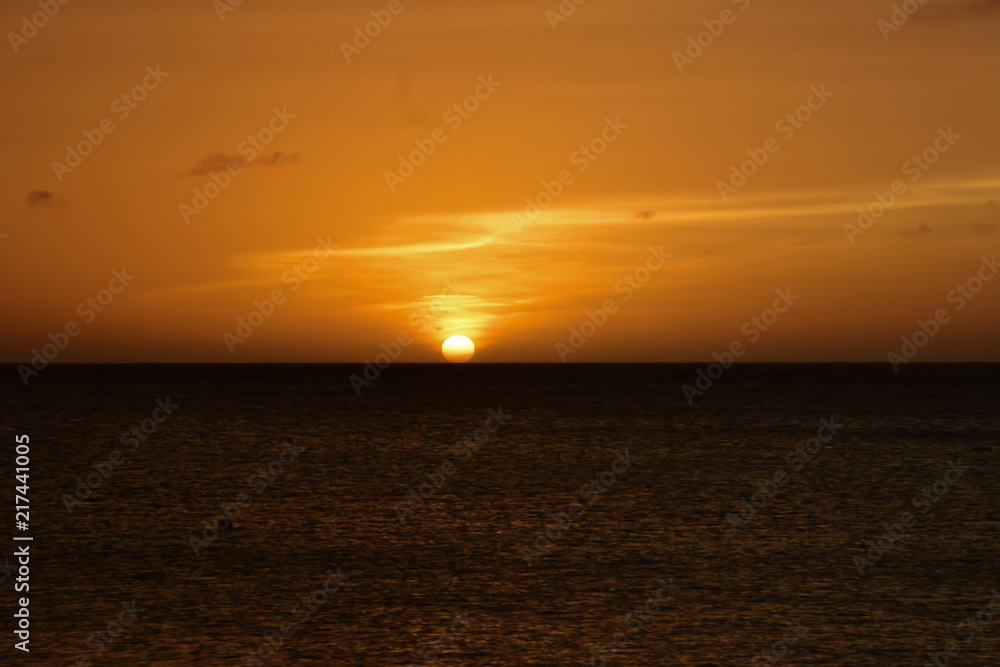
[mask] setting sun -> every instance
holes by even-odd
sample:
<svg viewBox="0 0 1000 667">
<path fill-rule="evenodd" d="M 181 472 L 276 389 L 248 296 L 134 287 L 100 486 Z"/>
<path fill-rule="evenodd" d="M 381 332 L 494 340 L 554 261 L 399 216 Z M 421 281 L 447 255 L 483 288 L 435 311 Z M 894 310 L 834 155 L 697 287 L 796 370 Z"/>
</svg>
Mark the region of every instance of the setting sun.
<svg viewBox="0 0 1000 667">
<path fill-rule="evenodd" d="M 0 58 L 0 145 L 0 417 L 6 440 L 0 497 L 13 501 L 17 576 L 12 647 L 39 664 L 88 665 L 105 656 L 127 665 L 350 664 L 556 665 L 895 664 L 947 665 L 957 653 L 1000 667 L 1000 582 L 997 577 L 1000 432 L 1000 0 L 841 0 L 826 2 L 739 0 L 508 0 L 503 2 L 10 0 L 0 3 L 0 25 L 11 49 Z M 16 565 L 0 554 L 1 585 Z"/>
<path fill-rule="evenodd" d="M 474 356 L 475 352 L 475 346 L 472 340 L 464 336 L 458 335 L 448 338 L 442 345 L 442 353 L 447 360 L 454 363 L 466 362 Z"/>
</svg>

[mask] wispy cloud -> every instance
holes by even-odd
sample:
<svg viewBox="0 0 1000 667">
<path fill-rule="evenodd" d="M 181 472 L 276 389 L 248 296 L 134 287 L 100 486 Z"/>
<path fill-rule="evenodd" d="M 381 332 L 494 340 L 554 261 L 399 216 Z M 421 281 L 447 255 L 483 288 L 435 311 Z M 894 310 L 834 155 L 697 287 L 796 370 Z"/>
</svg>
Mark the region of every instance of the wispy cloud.
<svg viewBox="0 0 1000 667">
<path fill-rule="evenodd" d="M 921 235 L 925 235 L 931 233 L 931 229 L 927 224 L 922 224 L 915 230 L 913 230 L 902 232 L 902 235 L 908 237 L 916 237 Z"/>
<path fill-rule="evenodd" d="M 242 156 L 230 156 L 220 153 L 212 154 L 205 157 L 199 164 L 185 172 L 186 175 L 208 175 L 214 172 L 224 171 L 234 161 L 241 166 L 277 167 L 289 165 L 297 165 L 301 163 L 300 154 L 284 154 L 280 152 L 276 152 L 258 159 L 248 163 Z"/>
<path fill-rule="evenodd" d="M 37 191 L 31 191 L 26 194 L 26 202 L 29 206 L 36 207 L 42 207 L 54 204 L 56 200 L 54 196 L 51 192 L 44 190 Z"/>
</svg>

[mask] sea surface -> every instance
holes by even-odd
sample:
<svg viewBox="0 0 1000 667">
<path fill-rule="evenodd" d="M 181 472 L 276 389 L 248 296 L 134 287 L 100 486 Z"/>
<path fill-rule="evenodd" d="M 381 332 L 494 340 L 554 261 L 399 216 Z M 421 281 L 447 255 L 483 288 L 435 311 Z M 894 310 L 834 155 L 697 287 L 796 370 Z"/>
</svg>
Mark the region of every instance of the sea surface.
<svg viewBox="0 0 1000 667">
<path fill-rule="evenodd" d="M 988 606 L 1000 582 L 1000 365 L 906 365 L 895 375 L 889 365 L 741 365 L 727 370 L 690 405 L 681 388 L 696 381 L 698 365 L 392 365 L 358 395 L 349 379 L 361 366 L 297 365 L 51 366 L 24 387 L 13 366 L 1 367 L 0 408 L 4 433 L 2 538 L 31 535 L 30 593 L 13 593 L 13 573 L 0 584 L 4 665 L 565 665 L 924 665 L 954 641 L 948 665 L 994 667 L 1000 663 L 1000 596 Z M 30 529 L 19 532 L 13 523 L 15 434 L 30 436 Z M 14 599 L 30 595 L 30 655 L 14 650 Z M 215 532 L 221 507 L 246 500 L 234 527 Z"/>
</svg>

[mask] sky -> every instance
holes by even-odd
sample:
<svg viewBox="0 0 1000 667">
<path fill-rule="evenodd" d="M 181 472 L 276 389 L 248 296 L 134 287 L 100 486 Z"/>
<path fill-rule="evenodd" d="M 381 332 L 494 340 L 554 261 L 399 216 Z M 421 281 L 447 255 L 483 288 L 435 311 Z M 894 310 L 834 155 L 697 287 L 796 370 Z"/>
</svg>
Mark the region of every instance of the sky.
<svg viewBox="0 0 1000 667">
<path fill-rule="evenodd" d="M 38 3 L 14 0 L 0 9 L 7 45 L 0 62 L 4 91 L 0 114 L 0 271 L 3 320 L 0 362 L 23 364 L 50 342 L 51 362 L 364 362 L 403 338 L 399 362 L 439 362 L 443 339 L 464 334 L 477 343 L 475 362 L 699 362 L 742 343 L 741 361 L 885 361 L 919 331 L 933 331 L 911 357 L 916 361 L 1000 361 L 1000 284 L 990 260 L 1000 251 L 1000 2 L 931 0 L 911 17 L 880 1 L 630 0 L 467 2 L 289 1 L 70 2 L 29 28 Z"/>
</svg>

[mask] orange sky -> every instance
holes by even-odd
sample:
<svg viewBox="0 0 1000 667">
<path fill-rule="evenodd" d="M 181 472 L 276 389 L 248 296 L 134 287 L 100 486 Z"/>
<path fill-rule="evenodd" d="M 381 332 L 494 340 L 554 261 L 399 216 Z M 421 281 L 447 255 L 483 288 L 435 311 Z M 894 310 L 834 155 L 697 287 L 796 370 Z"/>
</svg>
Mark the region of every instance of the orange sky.
<svg viewBox="0 0 1000 667">
<path fill-rule="evenodd" d="M 341 44 L 390 2 L 245 2 L 220 18 L 211 0 L 138 3 L 93 0 L 66 4 L 31 39 L 10 41 L 0 63 L 5 93 L 0 114 L 5 159 L 0 166 L 0 271 L 4 319 L 0 361 L 21 363 L 71 321 L 81 328 L 57 361 L 360 362 L 406 331 L 416 339 L 400 361 L 438 361 L 441 340 L 458 333 L 476 340 L 478 362 L 560 361 L 556 346 L 610 298 L 617 310 L 569 361 L 700 361 L 742 339 L 741 327 L 774 303 L 776 290 L 789 288 L 801 298 L 746 350 L 745 361 L 881 361 L 940 307 L 953 315 L 916 361 L 1000 361 L 1000 280 L 990 282 L 958 311 L 947 295 L 1000 250 L 1000 2 L 934 0 L 885 39 L 878 20 L 891 18 L 892 2 L 589 0 L 563 21 L 553 22 L 558 0 L 475 3 L 400 0 L 389 24 L 348 62 Z M 882 217 L 852 241 L 844 229 L 899 178 L 906 188 Z M 228 346 L 223 336 L 277 289 L 283 300 L 245 342 Z M 52 167 L 104 119 L 115 127 L 72 172 Z M 186 216 L 179 208 L 222 171 L 230 160 L 237 173 L 201 213 Z M 123 267 L 136 278 L 91 320 L 77 305 L 98 294 Z M 627 301 L 615 286 L 660 247 L 669 257 Z M 676 55 L 726 9 L 731 22 L 680 72 Z M 749 151 L 768 160 L 724 201 L 719 186 Z M 563 173 L 562 193 L 529 225 L 515 216 Z M 420 141 L 435 151 L 402 182 L 385 177 Z M 0 9 L 3 32 L 22 32 L 22 17 L 40 11 L 35 3 L 17 0 Z M 907 164 L 949 130 L 958 136 L 926 171 Z M 117 99 L 145 80 L 152 89 L 132 109 Z M 243 142 L 270 125 L 274 137 L 260 151 Z M 589 159 L 580 148 L 603 134 L 607 150 Z M 811 100 L 807 122 L 778 123 Z M 470 112 L 449 111 L 479 91 Z M 423 325 L 421 307 L 439 311 Z"/>
</svg>

